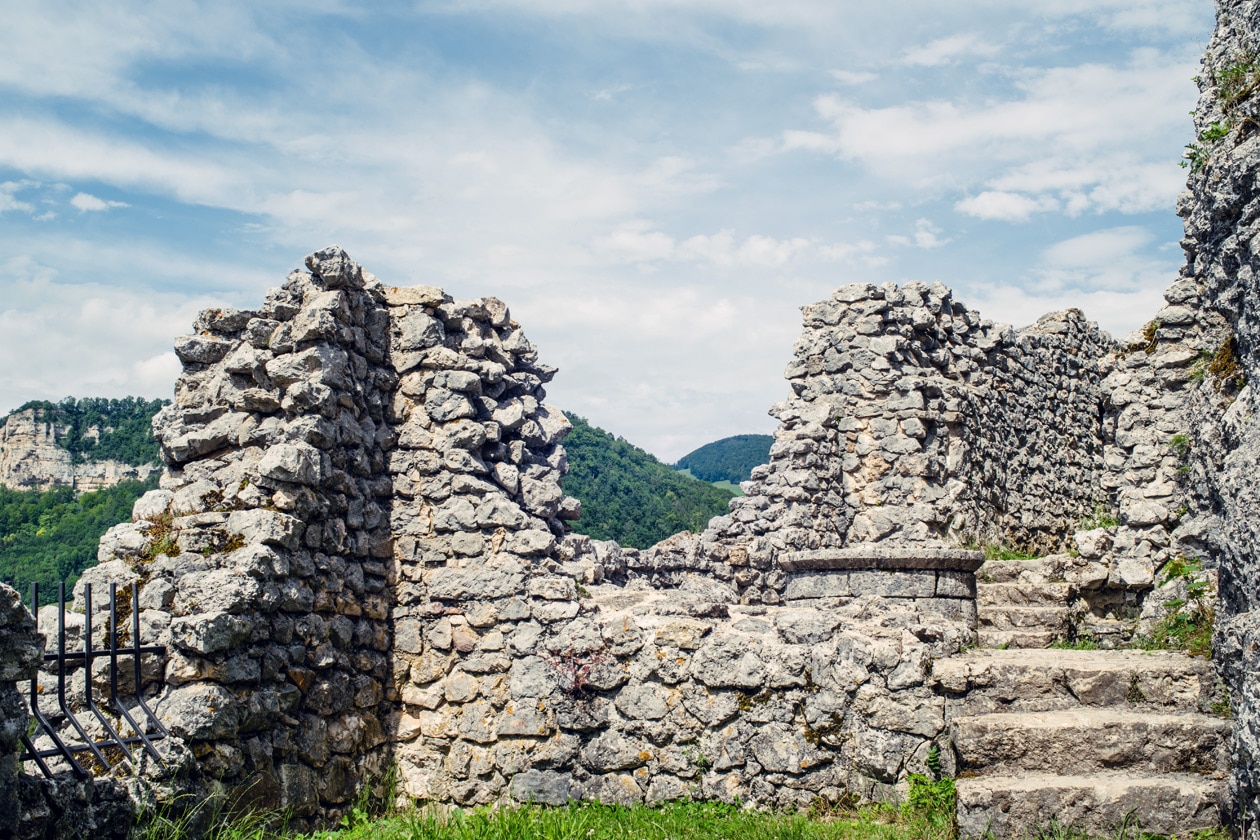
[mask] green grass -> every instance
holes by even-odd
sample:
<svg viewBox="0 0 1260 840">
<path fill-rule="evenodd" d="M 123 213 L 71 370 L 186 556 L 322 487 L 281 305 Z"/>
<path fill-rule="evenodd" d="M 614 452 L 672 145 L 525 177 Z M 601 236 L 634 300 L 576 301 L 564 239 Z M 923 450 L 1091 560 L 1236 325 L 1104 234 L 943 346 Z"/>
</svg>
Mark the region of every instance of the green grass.
<svg viewBox="0 0 1260 840">
<path fill-rule="evenodd" d="M 820 808 L 816 815 L 769 813 L 716 803 L 674 802 L 657 808 L 608 806 L 590 803 L 573 803 L 565 807 L 519 806 L 465 810 L 429 806 L 395 814 L 373 821 L 358 819 L 352 827 L 303 835 L 266 829 L 258 818 L 214 826 L 203 840 L 949 840 L 955 836 L 952 822 L 938 809 L 947 802 L 952 806 L 952 788 L 941 784 L 945 779 L 918 788 L 918 804 L 912 791 L 911 801 L 899 808 L 886 805 L 832 813 Z M 1156 840 L 1159 836 L 1142 831 L 1136 820 L 1127 820 L 1105 835 L 1091 835 L 1073 826 L 1052 821 L 1023 835 L 1023 840 Z M 139 831 L 135 840 L 191 840 L 192 833 L 174 821 L 166 827 Z M 1231 840 L 1227 830 L 1221 828 L 1173 835 L 1174 840 Z"/>
<path fill-rule="evenodd" d="M 220 824 L 204 836 L 210 840 L 484 840 L 750 840 L 950 840 L 954 835 L 952 815 L 939 810 L 947 802 L 952 809 L 952 779 L 916 786 L 910 801 L 899 808 L 887 804 L 832 812 L 820 807 L 812 813 L 771 813 L 718 803 L 676 802 L 656 807 L 625 807 L 576 802 L 562 807 L 527 806 L 485 807 L 468 810 L 426 806 L 372 819 L 356 810 L 341 829 L 305 835 L 290 834 L 279 828 L 266 829 L 258 818 Z M 139 830 L 135 840 L 185 840 L 193 836 L 188 825 L 174 819 Z"/>
<path fill-rule="evenodd" d="M 986 543 L 981 549 L 987 561 L 1018 561 L 1034 559 L 1038 556 L 1034 553 L 1025 552 L 996 543 Z"/>
<path fill-rule="evenodd" d="M 1119 525 L 1119 518 L 1104 502 L 1097 502 L 1091 515 L 1084 517 L 1079 524 L 1078 530 L 1093 530 L 1099 528 L 1115 527 Z"/>
<path fill-rule="evenodd" d="M 1097 642 L 1090 638 L 1086 637 L 1082 637 L 1074 640 L 1058 640 L 1049 644 L 1049 649 L 1072 650 L 1100 650 L 1100 647 Z"/>
<path fill-rule="evenodd" d="M 932 819 L 908 805 L 903 809 L 871 808 L 834 817 L 812 818 L 804 814 L 774 814 L 715 803 L 678 803 L 655 808 L 610 806 L 581 802 L 558 808 L 522 806 L 464 811 L 417 810 L 346 830 L 312 835 L 312 840 L 515 840 L 522 838 L 533 840 L 675 840 L 709 838 L 729 840 L 946 840 L 954 835 L 951 822 Z"/>
</svg>

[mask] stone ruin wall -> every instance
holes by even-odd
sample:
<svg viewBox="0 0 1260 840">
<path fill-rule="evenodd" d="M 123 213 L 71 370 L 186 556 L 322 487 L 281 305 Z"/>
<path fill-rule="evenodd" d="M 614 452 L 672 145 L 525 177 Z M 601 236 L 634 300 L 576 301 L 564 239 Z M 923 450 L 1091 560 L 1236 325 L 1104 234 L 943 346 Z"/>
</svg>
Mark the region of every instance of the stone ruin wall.
<svg viewBox="0 0 1260 840">
<path fill-rule="evenodd" d="M 178 739 L 160 743 L 177 778 L 161 782 L 172 790 L 199 789 L 292 809 L 300 826 L 336 817 L 395 761 L 405 795 L 475 805 L 506 797 L 555 803 L 585 797 L 625 803 L 701 796 L 781 806 L 847 794 L 887 798 L 911 770 L 924 770 L 928 748 L 944 731 L 944 701 L 928 684 L 928 663 L 958 650 L 971 636 L 959 604 L 974 598 L 973 577 L 928 571 L 929 586 L 900 591 L 869 573 L 865 592 L 783 592 L 737 576 L 749 566 L 719 549 L 717 532 L 679 536 L 643 553 L 564 532 L 580 507 L 561 490 L 567 420 L 544 404 L 543 385 L 552 375 L 498 300 L 454 301 L 434 288 L 386 288 L 334 248 L 314 255 L 256 312 L 208 310 L 176 348 L 185 366 L 173 403 L 154 423 L 168 466 L 160 488 L 137 502 L 133 523 L 115 527 L 102 542 L 100 564 L 83 575 L 100 603 L 108 582 L 140 588 L 142 641 L 168 645 L 164 690 L 156 706 Z"/>
<path fill-rule="evenodd" d="M 1256 98 L 1257 57 L 1260 53 L 1260 4 L 1254 0 L 1216 0 L 1217 24 L 1197 78 L 1201 95 L 1194 115 L 1196 138 L 1215 125 L 1226 130 L 1219 140 L 1196 140 L 1203 162 L 1191 168 L 1186 189 L 1176 207 L 1185 224 L 1185 261 L 1177 287 L 1186 289 L 1189 329 L 1201 335 L 1197 348 L 1222 376 L 1190 395 L 1186 476 L 1194 547 L 1220 569 L 1220 598 L 1214 647 L 1218 666 L 1231 693 L 1235 729 L 1229 809 L 1231 820 L 1245 838 L 1260 838 L 1260 624 L 1260 565 L 1255 548 L 1260 544 L 1260 431 L 1254 419 L 1259 408 L 1254 383 L 1260 382 L 1260 204 L 1256 178 L 1260 168 L 1260 138 L 1255 131 L 1260 114 L 1260 99 Z"/>
<path fill-rule="evenodd" d="M 255 312 L 209 309 L 176 347 L 186 369 L 154 427 L 168 465 L 161 487 L 137 502 L 132 523 L 116 527 L 102 540 L 99 565 L 86 573 L 100 619 L 108 582 L 140 589 L 143 642 L 168 645 L 168 660 L 147 662 L 159 712 L 179 738 L 161 742 L 167 768 L 148 767 L 149 797 L 200 789 L 292 810 L 300 827 L 331 819 L 396 763 L 405 796 L 468 805 L 502 800 L 652 802 L 695 796 L 791 807 L 822 799 L 893 797 L 946 731 L 946 699 L 930 665 L 972 641 L 975 581 L 961 546 L 984 540 L 1059 549 L 1100 502 L 1124 521 L 1078 542 L 1110 565 L 1111 592 L 1135 598 L 1150 590 L 1154 569 L 1175 547 L 1168 534 L 1175 496 L 1151 492 L 1178 464 L 1165 452 L 1173 423 L 1149 393 L 1190 378 L 1170 326 L 1153 344 L 1126 351 L 1074 311 L 1050 315 L 1020 333 L 982 320 L 941 286 L 847 286 L 805 312 L 772 455 L 730 509 L 701 535 L 680 534 L 644 552 L 565 533 L 580 507 L 561 490 L 567 421 L 542 401 L 552 375 L 500 301 L 454 301 L 434 287 L 387 288 L 334 247 L 313 255 Z"/>
</svg>

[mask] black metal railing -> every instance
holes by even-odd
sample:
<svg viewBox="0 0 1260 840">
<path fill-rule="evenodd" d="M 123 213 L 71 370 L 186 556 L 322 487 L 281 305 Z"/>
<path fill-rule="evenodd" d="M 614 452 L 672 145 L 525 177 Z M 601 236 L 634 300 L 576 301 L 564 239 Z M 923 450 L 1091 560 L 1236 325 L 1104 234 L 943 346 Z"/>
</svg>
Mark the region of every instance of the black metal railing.
<svg viewBox="0 0 1260 840">
<path fill-rule="evenodd" d="M 131 625 L 128 644 L 121 643 L 125 632 L 118 627 L 117 584 L 110 584 L 108 637 L 106 646 L 96 648 L 92 644 L 93 611 L 91 584 L 84 584 L 85 615 L 81 651 L 66 651 L 66 592 L 64 582 L 59 585 L 57 605 L 58 618 L 56 651 L 44 653 L 44 663 L 56 663 L 56 694 L 58 709 L 75 734 L 67 740 L 40 707 L 39 675 L 31 680 L 29 703 L 37 732 L 47 736 L 54 743 L 51 748 L 38 749 L 29 734 L 22 737 L 23 750 L 19 760 L 34 762 L 46 777 L 54 774 L 46 759 L 60 756 L 78 778 L 87 778 L 90 774 L 75 756 L 87 753 L 107 772 L 122 762 L 134 767 L 133 745 L 139 745 L 154 761 L 162 761 L 152 742 L 167 737 L 168 732 L 143 699 L 142 654 L 165 654 L 165 647 L 156 645 L 140 646 L 139 586 L 132 586 L 130 609 Z M 84 670 L 83 695 L 80 713 L 90 713 L 105 734 L 102 738 L 93 737 L 71 707 L 67 694 L 68 670 L 81 663 Z M 109 694 L 103 710 L 93 692 L 92 662 L 99 659 L 109 659 Z M 130 712 L 119 695 L 120 657 L 131 656 L 135 709 Z M 37 624 L 39 596 L 38 584 L 32 584 L 31 597 Z M 105 709 L 117 716 L 118 726 L 110 722 Z M 145 724 L 137 723 L 136 716 L 143 717 Z M 124 724 L 130 735 L 120 731 Z"/>
</svg>

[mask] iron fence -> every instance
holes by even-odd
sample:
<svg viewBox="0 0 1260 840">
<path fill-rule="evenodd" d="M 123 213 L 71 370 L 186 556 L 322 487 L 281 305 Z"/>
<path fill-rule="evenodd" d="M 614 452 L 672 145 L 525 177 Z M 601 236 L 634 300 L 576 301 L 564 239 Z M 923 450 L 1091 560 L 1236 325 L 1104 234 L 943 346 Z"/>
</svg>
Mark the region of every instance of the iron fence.
<svg viewBox="0 0 1260 840">
<path fill-rule="evenodd" d="M 64 582 L 58 586 L 56 652 L 45 650 L 44 664 L 55 663 L 57 706 L 74 735 L 64 738 L 60 729 L 40 708 L 40 675 L 30 681 L 29 704 L 35 724 L 34 731 L 23 736 L 20 760 L 34 762 L 45 776 L 51 777 L 54 772 L 46 759 L 61 757 L 77 777 L 86 778 L 91 774 L 75 756 L 88 753 L 106 772 L 123 763 L 134 767 L 132 748 L 137 745 L 154 760 L 161 763 L 161 758 L 153 743 L 168 736 L 167 730 L 143 699 L 142 654 L 165 654 L 165 646 L 140 644 L 139 586 L 133 586 L 130 601 L 130 634 L 120 629 L 117 584 L 110 584 L 108 626 L 106 644 L 95 648 L 92 641 L 93 607 L 91 584 L 84 584 L 85 616 L 81 650 L 67 651 L 66 616 L 66 591 Z M 80 714 L 90 714 L 105 735 L 93 736 L 76 714 L 67 693 L 69 673 L 80 664 L 84 670 L 82 701 L 79 705 Z M 109 690 L 103 709 L 94 696 L 92 662 L 107 658 Z M 119 694 L 120 658 L 130 656 L 135 708 L 129 710 Z M 48 737 L 54 746 L 39 750 L 31 737 L 40 733 Z M 30 594 L 38 628 L 39 588 L 33 583 Z M 109 720 L 106 710 L 116 715 L 117 725 Z"/>
</svg>

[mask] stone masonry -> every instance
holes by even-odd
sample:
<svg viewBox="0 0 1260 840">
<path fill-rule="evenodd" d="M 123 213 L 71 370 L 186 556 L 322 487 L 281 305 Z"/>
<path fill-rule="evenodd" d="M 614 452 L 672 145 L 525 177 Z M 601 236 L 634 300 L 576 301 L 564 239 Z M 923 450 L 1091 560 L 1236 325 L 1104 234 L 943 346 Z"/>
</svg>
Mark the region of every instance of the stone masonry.
<svg viewBox="0 0 1260 840">
<path fill-rule="evenodd" d="M 948 744 L 947 698 L 931 678 L 934 664 L 975 641 L 977 544 L 1064 547 L 1084 517 L 1120 506 L 1121 524 L 1080 539 L 1121 603 L 1150 592 L 1156 561 L 1125 534 L 1168 529 L 1124 509 L 1134 440 L 1118 444 L 1107 384 L 1131 357 L 1075 311 L 1051 315 L 1021 333 L 982 320 L 939 286 L 850 286 L 807 308 L 770 464 L 757 470 L 743 497 L 699 535 L 681 534 L 642 552 L 568 533 L 581 507 L 561 491 L 568 421 L 543 401 L 551 375 L 502 302 L 492 298 L 456 302 L 434 287 L 386 287 L 334 247 L 312 255 L 257 311 L 207 310 L 175 347 L 184 365 L 173 403 L 154 420 L 167 466 L 160 485 L 102 540 L 99 565 L 84 574 L 101 600 L 109 582 L 140 591 L 142 643 L 167 645 L 167 661 L 146 663 L 157 710 L 177 737 L 162 743 L 168 769 L 152 796 L 197 789 L 290 809 L 299 827 L 328 821 L 396 763 L 407 797 L 469 805 L 512 799 L 553 803 L 585 798 L 630 804 L 700 796 L 777 807 L 904 796 L 907 773 L 926 772 L 929 751 Z"/>
<path fill-rule="evenodd" d="M 656 802 L 693 796 L 776 806 L 897 797 L 938 745 L 947 771 L 979 772 L 964 807 L 970 834 L 1027 806 L 1008 727 L 1062 733 L 1087 712 L 1132 734 L 1161 726 L 1207 732 L 1194 780 L 1177 782 L 1151 812 L 1211 822 L 1226 730 L 1231 730 L 1227 816 L 1243 836 L 1259 838 L 1260 636 L 1255 400 L 1260 316 L 1256 263 L 1260 1 L 1218 0 L 1218 25 L 1201 73 L 1197 128 L 1225 127 L 1224 139 L 1196 141 L 1188 189 L 1179 202 L 1188 262 L 1150 325 L 1116 343 L 1075 309 L 1049 315 L 1019 332 L 984 320 L 939 285 L 850 285 L 805 310 L 769 464 L 758 468 L 726 516 L 641 552 L 568 533 L 581 507 L 563 494 L 565 417 L 543 401 L 552 374 L 498 299 L 454 300 L 435 287 L 386 287 L 334 247 L 316 253 L 255 311 L 207 310 L 175 347 L 184 365 L 173 404 L 154 421 L 166 465 L 160 488 L 138 501 L 131 522 L 110 530 L 85 581 L 141 590 L 142 642 L 167 645 L 167 661 L 148 663 L 157 707 L 177 737 L 163 743 L 168 766 L 153 795 L 191 789 L 292 809 L 297 828 L 331 820 L 395 763 L 405 796 L 467 805 L 510 800 Z M 958 655 L 977 639 L 1040 646 L 1063 634 L 1119 646 L 1156 621 L 1185 584 L 1161 585 L 1173 560 L 1198 559 L 1221 593 L 1216 659 L 1230 691 L 1234 722 L 1151 718 L 1216 695 L 1204 668 L 1177 661 L 1138 695 L 1120 695 L 1148 676 L 1125 656 L 1053 657 L 1068 682 L 1096 672 L 1111 708 L 1099 713 L 1021 651 Z M 1015 572 L 987 564 L 978 605 L 976 572 L 983 544 L 1053 555 Z M 1115 754 L 1152 773 L 1180 763 L 1121 742 Z M 1067 760 L 1048 748 L 1038 771 L 1069 791 Z M 1129 789 L 1087 781 L 1096 798 L 1127 809 Z M 1162 695 L 1169 680 L 1196 687 Z M 1029 629 L 1035 610 L 1054 622 Z"/>
</svg>

